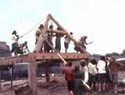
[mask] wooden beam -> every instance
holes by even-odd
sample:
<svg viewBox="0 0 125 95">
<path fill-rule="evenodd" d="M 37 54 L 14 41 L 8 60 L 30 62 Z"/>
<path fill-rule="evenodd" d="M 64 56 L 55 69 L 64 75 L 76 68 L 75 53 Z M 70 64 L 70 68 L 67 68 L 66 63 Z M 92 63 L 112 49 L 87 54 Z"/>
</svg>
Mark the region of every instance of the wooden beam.
<svg viewBox="0 0 125 95">
<path fill-rule="evenodd" d="M 43 44 L 43 42 L 45 38 L 44 39 L 44 34 L 45 34 L 48 28 L 49 18 L 49 17 L 48 15 L 44 25 L 44 28 L 41 34 L 40 35 L 35 47 L 34 52 L 37 52 L 41 51 L 41 48 Z"/>
<path fill-rule="evenodd" d="M 9 57 L 0 59 L 0 66 L 3 65 L 12 65 L 12 63 L 15 64 L 17 64 L 25 62 L 29 62 L 29 61 L 28 57 L 32 55 L 33 56 L 37 59 L 35 60 L 59 60 L 60 59 L 61 60 L 59 56 L 58 56 L 56 52 L 54 53 L 31 53 L 27 55 L 20 56 L 16 57 Z M 66 60 L 69 60 L 67 59 L 72 60 L 78 60 L 83 58 L 87 58 L 91 55 L 88 53 L 60 53 L 62 57 Z"/>
<path fill-rule="evenodd" d="M 45 70 L 46 78 L 46 82 L 49 82 L 50 81 L 49 68 L 49 61 L 46 61 L 45 66 Z"/>
<path fill-rule="evenodd" d="M 0 92 L 2 87 L 1 86 L 2 86 L 1 83 L 1 67 L 0 69 Z"/>
<path fill-rule="evenodd" d="M 56 22 L 54 23 L 58 25 L 57 26 L 61 28 L 64 32 L 74 43 L 76 45 L 80 48 L 80 51 L 85 52 L 87 51 L 84 51 L 78 43 L 68 31 L 61 26 L 57 20 L 55 20 L 55 18 L 50 14 L 48 15 L 53 22 Z"/>
<path fill-rule="evenodd" d="M 24 55 L 16 57 L 8 57 L 0 59 L 0 66 L 3 65 L 12 65 L 12 63 L 15 64 L 17 64 L 25 62 L 29 62 L 29 61 L 28 57 L 32 55 L 33 56 L 37 59 L 35 60 L 52 60 L 50 59 L 55 60 L 59 60 L 60 59 L 61 60 L 59 56 L 58 56 L 56 52 L 54 53 L 31 53 L 27 55 Z M 68 59 L 74 60 L 78 60 L 84 58 L 88 58 L 90 56 L 89 53 L 60 53 L 63 58 L 67 60 Z"/>
<path fill-rule="evenodd" d="M 13 77 L 14 73 L 14 69 L 13 64 L 12 62 L 12 66 L 10 71 L 11 75 L 11 89 L 13 89 L 13 79 L 14 75 Z"/>
<path fill-rule="evenodd" d="M 57 30 L 53 29 L 52 31 L 53 33 L 57 33 L 66 34 L 65 31 L 59 30 Z"/>
<path fill-rule="evenodd" d="M 12 65 L 12 63 L 15 64 L 26 62 L 28 62 L 28 56 L 31 54 L 28 54 L 26 55 L 17 56 L 13 57 L 6 57 L 0 58 L 0 65 Z"/>
<path fill-rule="evenodd" d="M 59 23 L 56 19 L 55 21 L 55 18 L 50 14 L 48 15 L 51 20 L 59 27 L 62 29 L 60 30 L 64 30 L 64 33 L 66 31 Z"/>
<path fill-rule="evenodd" d="M 36 58 L 36 60 L 59 60 L 60 59 L 61 61 L 60 57 L 56 54 L 58 53 L 34 53 L 34 55 Z M 77 60 L 85 58 L 89 58 L 87 57 L 89 56 L 83 53 L 77 54 L 79 53 L 60 53 L 63 58 L 67 60 L 67 59 L 72 60 Z"/>
<path fill-rule="evenodd" d="M 35 64 L 35 58 L 32 54 L 31 56 L 30 54 L 29 59 L 30 64 L 28 64 L 28 77 L 30 89 L 32 91 L 32 95 L 38 95 L 37 88 L 37 84 L 36 71 L 37 64 Z"/>
</svg>

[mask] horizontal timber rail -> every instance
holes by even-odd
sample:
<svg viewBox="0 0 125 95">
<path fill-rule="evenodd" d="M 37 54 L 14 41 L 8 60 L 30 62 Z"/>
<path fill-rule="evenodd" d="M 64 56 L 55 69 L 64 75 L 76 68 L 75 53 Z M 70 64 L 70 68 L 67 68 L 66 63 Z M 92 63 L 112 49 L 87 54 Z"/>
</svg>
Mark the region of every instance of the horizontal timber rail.
<svg viewBox="0 0 125 95">
<path fill-rule="evenodd" d="M 22 55 L 20 56 L 8 57 L 4 57 L 0 58 L 0 65 L 9 65 L 19 63 L 28 62 L 29 61 L 28 58 L 29 55 Z"/>
<path fill-rule="evenodd" d="M 34 58 L 36 60 L 59 60 L 60 59 L 58 55 L 56 54 L 58 53 L 29 53 L 31 54 L 24 55 L 13 57 L 6 57 L 0 58 L 0 65 L 8 65 L 21 63 L 25 62 L 29 62 L 30 61 L 30 57 L 31 55 L 33 59 Z M 63 58 L 67 60 L 77 60 L 85 58 L 88 58 L 89 54 L 79 53 L 60 53 Z"/>
<path fill-rule="evenodd" d="M 36 56 L 36 60 L 41 60 L 39 59 L 43 60 L 41 59 L 52 60 L 56 60 L 60 59 L 58 55 L 56 54 L 58 53 L 38 53 L 34 54 Z M 69 59 L 76 60 L 86 58 L 89 56 L 85 56 L 87 55 L 80 53 L 82 54 L 74 53 L 60 53 L 60 54 L 64 59 L 68 59 L 71 60 Z"/>
</svg>

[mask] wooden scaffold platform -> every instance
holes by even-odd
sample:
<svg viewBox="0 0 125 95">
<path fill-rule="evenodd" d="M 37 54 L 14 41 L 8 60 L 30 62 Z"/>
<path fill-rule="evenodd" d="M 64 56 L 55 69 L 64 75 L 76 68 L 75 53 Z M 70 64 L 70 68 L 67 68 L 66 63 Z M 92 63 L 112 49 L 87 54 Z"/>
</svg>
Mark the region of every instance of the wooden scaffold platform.
<svg viewBox="0 0 125 95">
<path fill-rule="evenodd" d="M 90 54 L 87 52 L 82 50 L 80 46 L 75 39 L 71 36 L 69 32 L 60 25 L 59 22 L 58 22 L 54 19 L 52 15 L 49 14 L 47 17 L 46 22 L 45 20 L 44 26 L 45 26 L 42 32 L 39 37 L 38 41 L 37 42 L 34 50 L 33 53 L 31 53 L 23 55 L 11 57 L 6 57 L 0 58 L 0 65 L 10 65 L 26 62 L 28 63 L 28 81 L 31 92 L 32 90 L 32 95 L 38 95 L 37 86 L 36 72 L 36 68 L 37 66 L 36 61 L 41 60 L 39 61 L 46 60 L 44 61 L 51 60 L 59 60 L 63 62 L 65 66 L 66 62 L 65 60 L 78 60 L 90 57 Z M 82 53 L 64 53 L 56 52 L 56 51 L 54 48 L 55 52 L 51 53 L 41 53 L 39 52 L 41 48 L 41 47 L 43 44 L 43 42 L 45 39 L 43 35 L 45 34 L 48 29 L 48 25 L 50 18 L 59 28 L 60 26 L 61 30 L 53 30 L 54 33 L 62 33 L 66 35 L 81 49 Z M 49 81 L 49 79 L 46 75 L 46 80 Z"/>
</svg>

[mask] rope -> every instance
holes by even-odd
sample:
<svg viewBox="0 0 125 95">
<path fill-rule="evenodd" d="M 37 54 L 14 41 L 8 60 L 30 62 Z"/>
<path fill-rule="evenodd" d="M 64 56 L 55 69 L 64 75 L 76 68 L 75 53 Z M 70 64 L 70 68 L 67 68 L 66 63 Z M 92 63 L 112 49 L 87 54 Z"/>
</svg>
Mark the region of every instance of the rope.
<svg viewBox="0 0 125 95">
<path fill-rule="evenodd" d="M 42 21 L 46 19 L 46 18 L 45 16 L 42 20 L 35 25 L 25 33 L 18 38 L 21 38 L 26 35 L 33 31 L 35 27 L 36 27 L 42 22 L 44 22 Z"/>
</svg>

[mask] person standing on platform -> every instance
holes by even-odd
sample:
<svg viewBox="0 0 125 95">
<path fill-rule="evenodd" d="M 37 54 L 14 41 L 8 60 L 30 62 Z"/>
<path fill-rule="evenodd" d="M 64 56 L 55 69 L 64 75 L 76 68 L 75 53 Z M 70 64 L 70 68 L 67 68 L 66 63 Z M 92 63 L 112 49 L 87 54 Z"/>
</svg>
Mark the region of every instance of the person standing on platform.
<svg viewBox="0 0 125 95">
<path fill-rule="evenodd" d="M 37 30 L 35 36 L 36 34 L 36 40 L 35 44 L 37 44 L 37 42 L 41 33 L 42 33 L 43 28 L 44 30 L 44 25 L 42 23 Z"/>
<path fill-rule="evenodd" d="M 86 36 L 82 36 L 82 38 L 81 36 L 78 42 L 78 43 L 80 46 L 79 48 L 75 42 L 74 46 L 75 45 L 74 49 L 78 52 L 82 52 L 86 51 L 86 45 L 92 44 L 93 42 L 92 41 L 88 43 L 86 42 L 88 41 L 86 41 L 88 37 Z"/>
<path fill-rule="evenodd" d="M 79 43 L 83 49 L 86 49 L 87 41 L 86 43 L 87 37 L 88 36 L 84 36 L 80 38 Z"/>
<path fill-rule="evenodd" d="M 18 45 L 19 35 L 16 34 L 18 33 L 14 30 L 12 33 L 12 37 L 11 38 L 12 42 L 12 46 L 11 53 L 15 52 L 14 53 L 14 55 L 17 55 L 17 51 Z"/>
<path fill-rule="evenodd" d="M 42 24 L 41 23 L 37 30 L 35 34 L 36 39 L 35 44 L 37 44 L 39 37 L 41 34 L 44 28 L 44 25 Z M 44 51 L 42 50 L 43 48 L 43 44 L 41 47 L 41 51 Z"/>
<path fill-rule="evenodd" d="M 53 32 L 53 25 L 51 25 L 50 24 L 49 29 L 46 34 L 47 34 L 47 38 L 46 39 L 48 40 L 49 44 L 45 41 L 44 44 L 44 51 L 47 52 L 53 52 L 53 47 L 52 49 L 53 45 L 53 38 L 55 35 Z M 52 46 L 49 45 L 50 43 L 51 45 Z"/>
<path fill-rule="evenodd" d="M 55 37 L 56 35 L 55 44 L 55 48 L 57 51 L 58 52 L 62 51 L 61 50 L 61 37 L 64 36 L 64 35 L 60 33 L 56 33 Z M 61 30 L 60 27 L 57 27 L 57 30 Z"/>
<path fill-rule="evenodd" d="M 64 38 L 64 42 L 65 52 L 66 54 L 69 46 L 70 40 L 71 42 L 70 38 L 66 35 Z M 71 31 L 70 33 L 71 37 L 73 34 Z"/>
</svg>

